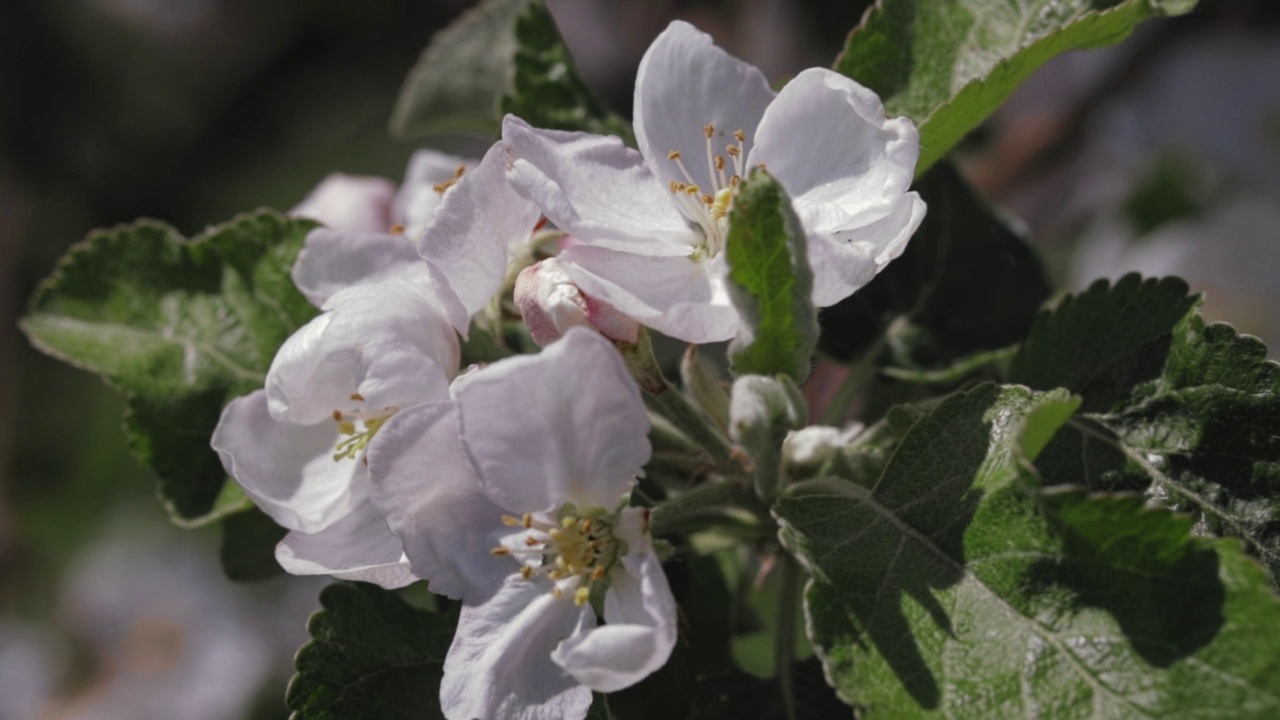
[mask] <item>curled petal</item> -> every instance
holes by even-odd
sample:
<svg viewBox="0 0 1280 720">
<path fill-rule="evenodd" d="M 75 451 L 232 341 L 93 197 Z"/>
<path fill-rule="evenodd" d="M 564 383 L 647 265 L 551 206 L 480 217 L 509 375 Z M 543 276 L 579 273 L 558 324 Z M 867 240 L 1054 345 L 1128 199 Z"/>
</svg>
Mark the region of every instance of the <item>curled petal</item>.
<svg viewBox="0 0 1280 720">
<path fill-rule="evenodd" d="M 355 176 L 338 173 L 333 173 L 325 178 L 306 198 L 288 213 L 293 216 L 316 220 L 331 228 L 342 230 L 372 232 L 385 232 L 391 227 L 391 206 L 396 186 L 385 178 Z"/>
<path fill-rule="evenodd" d="M 331 314 L 323 314 L 310 321 L 287 339 L 277 352 L 268 371 L 265 390 L 271 415 L 278 420 L 310 425 L 330 419 L 334 409 L 348 407 L 351 403 L 350 396 L 357 391 L 355 379 L 341 367 L 325 362 L 321 347 L 324 335 L 332 319 Z"/>
<path fill-rule="evenodd" d="M 368 491 L 365 464 L 355 460 L 334 461 L 334 448 L 339 436 L 336 424 L 331 422 L 314 425 L 303 425 L 275 420 L 268 411 L 266 392 L 259 390 L 231 402 L 224 410 L 210 442 L 228 474 L 235 478 L 255 504 L 282 526 L 297 531 L 313 533 L 332 525 L 362 504 Z"/>
<path fill-rule="evenodd" d="M 613 692 L 633 685 L 664 665 L 672 652 L 677 638 L 676 606 L 670 588 L 647 531 L 625 533 L 620 526 L 630 550 L 622 561 L 622 568 L 612 573 L 610 587 L 604 602 L 605 625 L 567 639 L 553 652 L 552 659 L 585 686 L 599 692 Z M 634 525 L 642 511 L 636 507 L 624 510 L 623 525 Z"/>
<path fill-rule="evenodd" d="M 463 442 L 480 473 L 486 495 L 495 503 L 513 513 L 555 511 L 568 501 L 582 509 L 615 507 L 649 457 L 648 418 L 638 390 L 614 347 L 596 332 L 575 327 L 537 355 L 510 358 L 477 371 L 454 385 L 461 412 Z M 517 402 L 520 412 L 511 411 Z"/>
<path fill-rule="evenodd" d="M 441 689 L 441 706 L 449 720 L 568 720 L 584 718 L 591 703 L 591 693 L 550 659 L 550 653 L 563 639 L 594 626 L 594 615 L 589 605 L 579 607 L 567 599 L 556 599 L 551 593 L 551 582 L 542 577 L 527 581 L 513 574 L 494 597 L 481 605 L 463 605 L 453 643 L 446 658 Z"/>
<path fill-rule="evenodd" d="M 295 575 L 331 575 L 341 579 L 370 582 L 388 589 L 404 587 L 417 579 L 410 570 L 399 539 L 392 534 L 382 516 L 371 503 L 365 502 L 335 523 L 314 533 L 292 531 L 277 545 L 275 557 L 286 571 Z"/>
<path fill-rule="evenodd" d="M 910 192 L 901 196 L 885 215 L 863 225 L 832 232 L 823 232 L 812 230 L 807 233 L 810 262 L 814 272 L 814 286 L 812 297 L 816 306 L 825 307 L 840 301 L 865 285 L 892 260 L 898 257 L 924 218 L 926 207 L 916 192 Z"/>
<path fill-rule="evenodd" d="M 560 337 L 570 326 L 592 326 L 607 337 L 631 343 L 637 342 L 639 327 L 637 322 L 604 302 L 586 295 L 560 267 L 555 258 L 548 258 L 526 268 L 517 277 L 514 292 L 514 301 L 522 316 L 534 341 L 540 346 L 546 346 Z"/>
</svg>

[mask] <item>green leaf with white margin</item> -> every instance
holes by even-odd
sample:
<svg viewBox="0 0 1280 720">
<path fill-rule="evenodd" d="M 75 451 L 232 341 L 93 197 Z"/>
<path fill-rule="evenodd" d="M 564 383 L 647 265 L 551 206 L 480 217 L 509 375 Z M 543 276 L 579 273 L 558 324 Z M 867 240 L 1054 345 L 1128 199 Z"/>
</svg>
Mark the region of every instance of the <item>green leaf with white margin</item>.
<svg viewBox="0 0 1280 720">
<path fill-rule="evenodd" d="M 286 706 L 292 711 L 291 720 L 337 720 L 351 718 L 425 720 L 444 717 L 440 708 L 439 691 L 445 657 L 457 622 L 457 609 L 436 613 L 411 606 L 393 592 L 365 583 L 340 582 L 327 586 L 320 594 L 321 610 L 312 615 L 307 625 L 312 640 L 299 649 L 295 659 L 296 674 L 290 682 L 286 695 Z"/>
<path fill-rule="evenodd" d="M 516 46 L 512 84 L 500 101 L 501 114 L 512 113 L 541 128 L 584 131 L 599 134 L 612 134 L 623 138 L 630 145 L 635 145 L 630 124 L 618 116 L 608 112 L 583 81 L 544 2 L 531 2 L 515 20 Z"/>
<path fill-rule="evenodd" d="M 485 0 L 461 15 L 454 22 L 434 36 L 406 78 L 396 102 L 390 122 L 390 132 L 394 138 L 407 139 L 433 133 L 454 132 L 478 132 L 497 136 L 500 130 L 499 102 L 512 86 L 516 50 L 515 21 L 535 0 Z"/>
<path fill-rule="evenodd" d="M 1280 605 L 1259 568 L 1231 541 L 1190 537 L 1190 522 L 1165 511 L 1144 509 L 1140 497 L 1085 497 L 1081 491 L 1042 492 L 1028 463 L 1074 411 L 1078 401 L 1060 390 L 1041 394 L 1022 387 L 985 385 L 950 397 L 911 428 L 872 491 L 836 478 L 804 485 L 775 504 L 783 543 L 811 572 L 806 598 L 810 632 L 835 689 L 865 717 L 1224 717 L 1274 717 L 1280 704 Z"/>
<path fill-rule="evenodd" d="M 728 349 L 734 373 L 766 375 L 786 374 L 799 384 L 808 376 L 810 359 L 817 339 L 816 311 L 811 301 L 812 277 L 804 231 L 782 186 L 761 167 L 752 170 L 740 187 L 728 215 L 729 225 L 724 251 L 729 269 L 728 294 L 741 315 L 743 327 Z"/>
<path fill-rule="evenodd" d="M 224 405 L 233 398 L 261 387 L 278 346 L 317 312 L 293 286 L 288 272 L 312 222 L 290 219 L 268 209 L 240 216 L 188 240 L 167 224 L 149 220 L 92 233 L 84 242 L 74 247 L 36 293 L 21 326 L 35 346 L 50 355 L 99 375 L 124 395 L 127 404 L 126 429 L 134 454 L 159 477 L 159 495 L 177 524 L 193 527 L 251 506 L 235 484 L 229 483 L 209 440 Z"/>
<path fill-rule="evenodd" d="M 844 51 L 834 64 L 837 70 L 879 93 L 890 115 L 906 115 L 920 127 L 922 149 L 916 172 L 922 173 L 1002 104 L 1015 88 L 1050 58 L 1069 50 L 1097 47 L 1121 42 L 1145 18 L 1190 12 L 1196 0 L 961 0 L 945 3 L 934 0 L 879 0 L 849 36 Z"/>
</svg>

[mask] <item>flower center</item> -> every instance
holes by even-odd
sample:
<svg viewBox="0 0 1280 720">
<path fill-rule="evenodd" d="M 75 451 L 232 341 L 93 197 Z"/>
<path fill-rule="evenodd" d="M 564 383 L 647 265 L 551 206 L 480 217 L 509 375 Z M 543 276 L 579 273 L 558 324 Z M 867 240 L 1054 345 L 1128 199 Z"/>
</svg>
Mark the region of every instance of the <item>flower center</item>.
<svg viewBox="0 0 1280 720">
<path fill-rule="evenodd" d="M 338 425 L 340 437 L 335 446 L 334 461 L 339 462 L 349 459 L 354 460 L 368 445 L 374 436 L 392 415 L 399 410 L 395 407 L 388 407 L 376 412 L 360 411 L 351 411 L 345 412 L 335 409 L 332 414 L 332 418 Z M 357 394 L 352 394 L 352 400 L 364 400 Z M 364 426 L 362 430 L 358 428 L 358 422 Z M 362 458 L 363 462 L 368 463 L 367 458 Z"/>
<path fill-rule="evenodd" d="M 698 185 L 684 164 L 681 152 L 675 149 L 668 153 L 668 159 L 676 163 L 687 182 L 672 180 L 669 186 L 677 206 L 685 216 L 694 222 L 704 236 L 704 241 L 691 256 L 695 261 L 714 257 L 723 249 L 728 225 L 727 217 L 734 195 L 743 175 L 745 132 L 739 129 L 732 132 L 735 142 L 726 146 L 724 152 L 731 160 L 726 161 L 724 155 L 716 154 L 711 141 L 717 130 L 709 123 L 703 127 L 707 165 L 711 187 L 705 188 Z"/>
<path fill-rule="evenodd" d="M 592 586 L 604 579 L 612 566 L 625 551 L 625 545 L 613 535 L 613 518 L 598 514 L 580 515 L 569 505 L 561 510 L 559 521 L 549 521 L 527 513 L 520 517 L 505 515 L 501 518 L 505 525 L 522 530 L 503 539 L 502 543 L 491 551 L 494 556 L 511 556 L 521 562 L 520 574 L 526 581 L 543 574 L 555 583 L 552 592 L 555 597 L 572 597 L 576 605 L 581 606 L 589 602 Z"/>
</svg>

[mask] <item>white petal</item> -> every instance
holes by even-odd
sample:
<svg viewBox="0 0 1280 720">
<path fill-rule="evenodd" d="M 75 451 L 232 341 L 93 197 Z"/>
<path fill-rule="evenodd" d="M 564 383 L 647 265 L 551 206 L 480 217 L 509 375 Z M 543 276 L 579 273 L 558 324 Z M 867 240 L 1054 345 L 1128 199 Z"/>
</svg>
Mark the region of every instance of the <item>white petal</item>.
<svg viewBox="0 0 1280 720">
<path fill-rule="evenodd" d="M 371 441 L 368 451 L 371 500 L 383 514 L 392 532 L 399 537 L 415 575 L 427 579 L 433 592 L 478 603 L 491 595 L 506 577 L 517 572 L 520 565 L 512 558 L 494 557 L 490 551 L 499 544 L 497 535 L 510 530 L 501 523 L 504 510 L 491 502 L 482 492 L 479 477 L 461 445 L 456 409 L 452 402 L 418 406 L 397 414 Z"/>
<path fill-rule="evenodd" d="M 558 262 L 584 292 L 607 303 L 638 322 L 672 337 L 694 343 L 716 342 L 730 339 L 737 334 L 740 321 L 737 311 L 732 304 L 720 275 L 723 271 L 723 259 L 698 262 L 686 257 L 653 257 L 581 245 L 572 245 L 558 257 Z"/>
<path fill-rule="evenodd" d="M 599 692 L 612 692 L 629 687 L 663 666 L 668 659 L 677 639 L 676 605 L 648 532 L 644 531 L 624 538 L 630 549 L 622 561 L 623 567 L 612 572 L 604 604 L 605 625 L 567 640 L 556 649 L 551 658 L 586 687 Z M 628 508 L 624 513 L 624 523 L 640 514 L 640 508 Z"/>
<path fill-rule="evenodd" d="M 470 374 L 455 392 L 461 408 L 463 442 L 483 479 L 486 494 L 499 505 L 516 514 L 556 510 L 568 500 L 582 510 L 599 507 L 613 510 L 649 457 L 648 418 L 637 387 L 612 344 L 594 331 L 576 326 L 538 355 L 510 358 Z"/>
<path fill-rule="evenodd" d="M 444 316 L 440 300 L 423 284 L 394 280 L 349 288 L 332 297 L 325 306 L 332 318 L 321 339 L 321 351 L 326 361 L 343 368 L 355 380 L 358 397 L 350 396 L 349 402 L 329 410 L 349 407 L 355 401 L 374 411 L 389 407 L 405 408 L 423 402 L 445 400 L 448 396 L 448 383 L 456 373 L 460 356 L 460 346 L 454 329 Z"/>
<path fill-rule="evenodd" d="M 503 123 L 503 142 L 512 157 L 507 177 L 520 193 L 537 204 L 551 222 L 583 243 L 653 255 L 687 255 L 699 240 L 672 201 L 666 182 L 654 179 L 637 152 L 625 146 L 619 138 L 532 128 L 524 120 L 508 115 Z"/>
<path fill-rule="evenodd" d="M 423 232 L 418 247 L 419 253 L 441 271 L 460 300 L 468 317 L 483 308 L 502 287 L 507 271 L 510 249 L 527 245 L 540 213 L 536 206 L 516 193 L 506 181 L 506 156 L 501 144 L 496 142 L 474 170 L 466 173 L 448 190 Z"/>
<path fill-rule="evenodd" d="M 356 231 L 385 232 L 391 227 L 390 209 L 396 186 L 385 178 L 356 176 L 334 173 L 325 178 L 306 198 L 288 213 L 293 216 L 313 219 L 335 229 Z"/>
<path fill-rule="evenodd" d="M 427 273 L 426 264 L 418 254 L 415 243 L 407 235 L 379 232 L 334 230 L 318 227 L 308 234 L 291 272 L 295 284 L 313 305 L 320 306 L 331 296 L 341 290 L 357 284 L 376 282 L 393 278 L 414 279 Z"/>
<path fill-rule="evenodd" d="M 403 587 L 418 579 L 411 572 L 399 539 L 390 532 L 382 516 L 371 503 L 365 502 L 340 520 L 314 534 L 292 531 L 277 545 L 275 556 L 280 565 L 289 573 L 297 575 L 332 575 L 341 579 L 371 582 L 387 589 Z"/>
<path fill-rule="evenodd" d="M 887 214 L 865 225 L 852 227 L 829 233 L 811 230 L 807 233 L 810 263 L 814 271 L 814 286 L 812 297 L 816 306 L 825 307 L 840 301 L 865 285 L 892 260 L 898 257 L 924 218 L 925 204 L 914 191 L 903 195 Z"/>
<path fill-rule="evenodd" d="M 391 214 L 393 221 L 404 226 L 406 236 L 417 239 L 440 204 L 442 193 L 435 190 L 436 186 L 454 179 L 459 166 L 471 170 L 477 161 L 426 149 L 415 152 L 407 166 L 405 177 L 391 207 Z"/>
<path fill-rule="evenodd" d="M 907 118 L 886 119 L 883 106 L 876 94 L 846 77 L 829 70 L 814 68 L 802 72 L 786 85 L 762 117 L 749 165 L 763 163 L 785 188 L 811 231 L 832 232 L 845 228 L 832 225 L 858 226 L 883 215 L 890 207 L 896 205 L 912 181 L 919 150 L 918 131 Z"/>
<path fill-rule="evenodd" d="M 732 133 L 741 129 L 746 135 L 745 149 L 749 154 L 757 126 L 774 95 L 762 73 L 755 67 L 733 57 L 714 44 L 711 37 L 685 22 L 675 21 L 654 40 L 640 63 L 636 81 L 634 107 L 634 127 L 639 148 L 651 170 L 664 187 L 672 180 L 686 182 L 685 176 L 668 156 L 671 151 L 678 151 L 694 182 L 708 193 L 712 187 L 704 130 L 707 124 L 714 125 L 714 135 L 711 139 L 713 153 L 722 155 L 731 168 L 733 160 L 724 152 L 727 145 L 735 142 Z M 807 125 L 801 123 L 791 130 L 797 135 L 808 135 Z"/>
<path fill-rule="evenodd" d="M 330 418 L 334 409 L 350 406 L 350 395 L 356 391 L 356 382 L 349 372 L 338 366 L 324 361 L 321 345 L 332 318 L 332 314 L 326 313 L 311 320 L 287 339 L 277 352 L 267 373 L 265 388 L 271 414 L 277 420 L 312 425 Z"/>
<path fill-rule="evenodd" d="M 569 599 L 556 599 L 550 594 L 551 583 L 542 577 L 527 581 L 515 574 L 491 600 L 479 605 L 463 605 L 453 643 L 445 660 L 440 703 L 449 720 L 577 720 L 584 718 L 591 703 L 591 693 L 549 659 L 552 651 L 561 641 L 595 622 L 589 604 L 578 608 Z"/>
<path fill-rule="evenodd" d="M 361 504 L 367 495 L 368 485 L 364 464 L 356 460 L 334 461 L 333 456 L 339 430 L 334 422 L 306 425 L 275 421 L 268 411 L 266 393 L 261 390 L 231 401 L 224 410 L 212 437 L 211 444 L 229 475 L 236 479 L 256 505 L 284 527 L 305 532 L 316 532 L 336 522 Z"/>
</svg>

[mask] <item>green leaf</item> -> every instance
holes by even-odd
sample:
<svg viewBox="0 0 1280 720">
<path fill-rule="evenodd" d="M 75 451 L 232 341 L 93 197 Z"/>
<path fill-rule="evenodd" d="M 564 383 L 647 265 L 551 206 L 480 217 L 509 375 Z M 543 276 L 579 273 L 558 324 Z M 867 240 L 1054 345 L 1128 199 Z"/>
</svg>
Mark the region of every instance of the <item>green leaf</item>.
<svg viewBox="0 0 1280 720">
<path fill-rule="evenodd" d="M 929 206 L 924 222 L 903 253 L 866 286 L 847 299 L 820 312 L 822 351 L 845 362 L 862 353 L 883 333 L 892 332 L 889 348 L 892 364 L 910 381 L 931 382 L 934 371 L 944 382 L 972 374 L 993 357 L 986 353 L 1022 340 L 1051 289 L 1038 258 L 1025 239 L 1000 218 L 949 164 L 940 164 L 917 181 L 916 188 Z"/>
<path fill-rule="evenodd" d="M 1014 89 L 1050 58 L 1069 50 L 1115 44 L 1128 36 L 1139 22 L 1151 16 L 1183 14 L 1195 6 L 1195 0 L 961 0 L 943 3 L 932 0 L 880 0 L 849 37 L 835 69 L 878 92 L 891 115 L 907 115 L 920 127 L 922 149 L 917 171 L 922 173 L 1004 102 Z"/>
<path fill-rule="evenodd" d="M 444 717 L 440 708 L 439 692 L 444 660 L 456 625 L 457 611 L 436 613 L 414 608 L 392 592 L 364 583 L 339 582 L 326 587 L 320 594 L 321 609 L 307 623 L 312 640 L 302 647 L 295 658 L 296 674 L 290 682 L 285 699 L 293 720 L 342 720 L 360 718 L 372 720 L 420 720 Z"/>
<path fill-rule="evenodd" d="M 816 314 L 811 300 L 812 274 L 807 256 L 806 236 L 783 188 L 762 168 L 753 169 L 741 186 L 729 213 L 729 227 L 724 251 L 729 267 L 729 293 L 743 320 L 744 327 L 728 349 L 734 373 L 766 375 L 786 374 L 799 384 L 808 376 L 810 359 L 817 337 Z"/>
<path fill-rule="evenodd" d="M 246 582 L 263 580 L 285 572 L 275 558 L 275 548 L 288 532 L 268 516 L 255 507 L 249 509 L 228 515 L 222 520 L 222 536 L 219 555 L 224 574 L 231 580 Z M 234 487 L 234 483 L 228 483 L 227 487 Z"/>
<path fill-rule="evenodd" d="M 600 134 L 618 135 L 634 146 L 630 125 L 624 120 L 606 110 L 582 80 L 545 4 L 541 2 L 531 2 L 515 21 L 516 46 L 513 84 L 500 101 L 501 114 L 514 113 L 536 127 L 565 130 L 579 130 Z"/>
<path fill-rule="evenodd" d="M 461 15 L 450 25 L 435 35 L 407 77 L 395 105 L 390 122 L 391 135 L 402 140 L 433 133 L 452 132 L 478 132 L 497 135 L 500 130 L 499 102 L 512 86 L 513 64 L 517 46 L 515 34 L 516 19 L 534 0 L 485 0 Z"/>
<path fill-rule="evenodd" d="M 1040 313 L 1027 339 L 1009 365 L 1008 380 L 1042 390 L 1065 386 L 1083 397 L 1085 411 L 1110 409 L 1126 398 L 1134 384 L 1156 376 L 1167 355 L 1174 327 L 1198 302 L 1188 295 L 1187 284 L 1178 278 L 1148 279 L 1129 273 L 1113 286 L 1106 280 L 1097 281 L 1084 293 L 1064 298 L 1056 308 Z"/>
<path fill-rule="evenodd" d="M 125 427 L 135 456 L 158 475 L 160 496 L 176 523 L 193 527 L 249 506 L 238 489 L 225 487 L 225 472 L 208 442 L 224 405 L 231 399 L 261 387 L 276 350 L 291 333 L 314 316 L 315 310 L 294 287 L 288 273 L 311 222 L 291 219 L 265 209 L 235 218 L 188 241 L 169 225 L 149 220 L 94 233 L 68 253 L 52 276 L 37 291 L 21 325 L 33 344 L 44 352 L 100 376 L 125 396 L 127 406 Z"/>
<path fill-rule="evenodd" d="M 1039 394 L 1022 387 L 985 385 L 947 399 L 910 429 L 873 490 L 835 479 L 803 485 L 775 505 L 783 543 L 812 573 L 806 596 L 810 630 L 829 679 L 863 717 L 1272 717 L 1280 708 L 1280 605 L 1262 573 L 1231 541 L 1191 538 L 1189 521 L 1164 511 L 1145 509 L 1136 497 L 1087 497 L 1080 491 L 1039 494 L 1028 456 L 1069 415 L 1073 401 L 1064 391 Z"/>
</svg>

